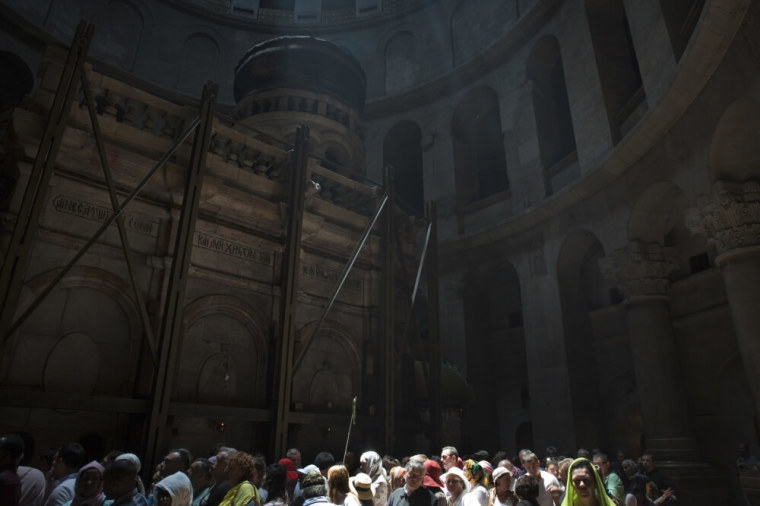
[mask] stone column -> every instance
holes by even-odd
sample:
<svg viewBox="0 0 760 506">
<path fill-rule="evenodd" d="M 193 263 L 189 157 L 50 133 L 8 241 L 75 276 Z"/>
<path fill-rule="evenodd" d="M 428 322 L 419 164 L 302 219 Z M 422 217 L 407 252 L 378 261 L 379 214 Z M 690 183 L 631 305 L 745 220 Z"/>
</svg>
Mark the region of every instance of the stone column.
<svg viewBox="0 0 760 506">
<path fill-rule="evenodd" d="M 698 202 L 700 207 L 690 209 L 686 217 L 686 225 L 692 232 L 706 235 L 709 244 L 714 245 L 717 250 L 716 264 L 721 270 L 731 314 L 744 367 L 754 396 L 756 416 L 760 419 L 760 326 L 760 181 L 750 181 L 743 183 L 716 182 L 710 195 L 701 197 Z"/>
<path fill-rule="evenodd" d="M 653 453 L 657 461 L 669 461 L 690 462 L 696 460 L 696 449 L 691 433 L 691 427 L 671 320 L 668 292 L 669 286 L 668 274 L 677 267 L 677 255 L 673 249 L 654 244 L 631 242 L 628 247 L 614 252 L 608 257 L 600 261 L 602 272 L 618 284 L 625 298 L 626 320 L 643 416 L 647 451 Z"/>
</svg>

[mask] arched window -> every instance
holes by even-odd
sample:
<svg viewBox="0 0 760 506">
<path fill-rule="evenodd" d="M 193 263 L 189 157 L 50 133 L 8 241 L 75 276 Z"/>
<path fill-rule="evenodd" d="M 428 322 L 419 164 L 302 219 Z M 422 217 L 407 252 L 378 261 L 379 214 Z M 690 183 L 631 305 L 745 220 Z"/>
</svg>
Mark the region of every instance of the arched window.
<svg viewBox="0 0 760 506">
<path fill-rule="evenodd" d="M 492 89 L 484 85 L 470 91 L 462 100 L 455 111 L 452 123 L 452 133 L 457 189 L 457 199 L 460 205 L 466 205 L 507 190 L 509 188 L 498 97 Z"/>
<path fill-rule="evenodd" d="M 383 144 L 383 160 L 384 166 L 392 165 L 394 169 L 394 185 L 397 201 L 401 206 L 419 216 L 424 213 L 424 194 L 422 164 L 421 131 L 416 123 L 409 121 L 403 121 L 395 125 L 386 135 Z"/>
<path fill-rule="evenodd" d="M 600 419 L 608 419 L 614 414 L 601 411 L 613 407 L 601 404 L 600 389 L 609 387 L 600 386 L 600 366 L 597 362 L 597 343 L 590 312 L 610 305 L 610 290 L 612 283 L 603 278 L 597 261 L 604 256 L 602 245 L 592 233 L 585 231 L 574 231 L 563 243 L 557 262 L 557 271 L 565 345 L 569 389 L 572 401 L 573 422 L 577 440 L 600 445 L 611 440 L 612 435 L 603 432 L 607 429 L 595 423 Z M 610 390 L 610 395 L 605 400 L 614 399 L 617 392 Z M 628 349 L 621 349 L 614 355 L 627 354 Z"/>
<path fill-rule="evenodd" d="M 545 172 L 546 191 L 548 196 L 567 184 L 574 175 L 568 173 L 574 163 L 577 169 L 577 151 L 563 67 L 557 39 L 552 36 L 545 36 L 537 42 L 530 54 L 527 69 L 527 78 L 533 82 L 533 103 L 537 129 L 541 161 Z"/>
<path fill-rule="evenodd" d="M 624 6 L 622 0 L 586 0 L 586 11 L 598 71 L 613 143 L 617 143 L 638 121 L 646 110 L 646 102 L 641 77 Z"/>
<path fill-rule="evenodd" d="M 207 34 L 203 33 L 196 33 L 189 36 L 183 44 L 181 64 L 179 75 L 178 90 L 198 97 L 201 93 L 204 85 L 208 80 L 217 81 L 217 66 L 220 49 L 217 41 Z"/>
</svg>

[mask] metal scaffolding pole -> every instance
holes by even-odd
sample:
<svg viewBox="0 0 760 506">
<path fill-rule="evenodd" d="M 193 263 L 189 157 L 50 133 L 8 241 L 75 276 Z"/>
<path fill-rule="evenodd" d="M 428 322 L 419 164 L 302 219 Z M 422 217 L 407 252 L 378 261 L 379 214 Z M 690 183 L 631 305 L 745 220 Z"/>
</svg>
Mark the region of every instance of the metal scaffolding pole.
<svg viewBox="0 0 760 506">
<path fill-rule="evenodd" d="M 303 220 L 305 179 L 308 158 L 309 126 L 302 125 L 297 130 L 294 157 L 294 168 L 290 185 L 286 239 L 282 268 L 282 299 L 280 309 L 280 337 L 278 349 L 278 369 L 276 389 L 277 395 L 276 413 L 273 443 L 273 453 L 276 457 L 283 456 L 287 450 L 289 429 L 290 407 L 292 395 L 293 360 L 296 326 L 297 297 L 299 285 L 301 240 Z"/>
<path fill-rule="evenodd" d="M 200 114 L 201 119 L 193 143 L 191 159 L 175 241 L 173 258 L 159 339 L 160 345 L 158 366 L 154 379 L 154 392 L 149 422 L 145 455 L 149 458 L 148 469 L 152 469 L 156 462 L 160 459 L 165 436 L 169 406 L 174 383 L 174 378 L 181 350 L 180 343 L 184 328 L 183 318 L 184 298 L 192 249 L 192 238 L 197 218 L 203 177 L 206 169 L 206 158 L 209 148 L 214 116 L 218 85 L 209 82 L 204 86 Z"/>
<path fill-rule="evenodd" d="M 384 278 L 383 308 L 384 312 L 384 366 L 385 370 L 384 379 L 385 403 L 384 416 L 385 420 L 385 450 L 393 453 L 395 449 L 395 377 L 394 371 L 395 361 L 395 261 L 395 241 L 394 206 L 395 200 L 393 180 L 393 170 L 390 166 L 385 168 L 384 185 L 387 190 L 389 199 L 389 208 L 385 215 L 384 228 L 384 262 L 383 266 Z"/>
<path fill-rule="evenodd" d="M 442 446 L 442 414 L 441 381 L 441 357 L 439 311 L 438 255 L 437 246 L 437 211 L 435 201 L 428 203 L 427 212 L 427 218 L 430 228 L 429 240 L 427 246 L 427 263 L 428 307 L 429 329 L 428 340 L 431 350 L 429 359 L 430 371 L 429 394 L 432 398 L 431 408 L 432 430 L 431 442 L 434 449 Z"/>
<path fill-rule="evenodd" d="M 318 322 L 314 329 L 308 337 L 302 344 L 301 349 L 294 363 L 292 371 L 294 376 L 309 346 L 319 331 L 327 315 L 332 307 L 344 284 L 355 262 L 362 250 L 377 220 L 381 214 L 388 199 L 387 191 L 382 197 L 377 209 L 373 217 L 368 224 L 360 240 L 335 287 L 333 293 Z"/>
<path fill-rule="evenodd" d="M 78 26 L 66 60 L 49 116 L 28 181 L 8 248 L 0 273 L 0 357 L 6 341 L 15 329 L 13 321 L 17 308 L 26 269 L 42 210 L 45 206 L 48 187 L 53 172 L 55 159 L 66 127 L 72 102 L 78 91 L 78 87 L 92 38 L 94 26 L 82 20 Z"/>
</svg>

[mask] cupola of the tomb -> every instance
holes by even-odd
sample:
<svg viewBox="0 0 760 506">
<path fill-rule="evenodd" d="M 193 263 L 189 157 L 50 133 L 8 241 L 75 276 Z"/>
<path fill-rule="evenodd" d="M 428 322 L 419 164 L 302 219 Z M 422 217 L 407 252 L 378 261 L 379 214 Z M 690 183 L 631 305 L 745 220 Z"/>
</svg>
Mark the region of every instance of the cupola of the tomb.
<svg viewBox="0 0 760 506">
<path fill-rule="evenodd" d="M 366 78 L 361 66 L 347 51 L 328 41 L 308 36 L 285 36 L 268 40 L 253 47 L 245 54 L 236 68 L 234 86 L 237 118 L 247 125 L 275 136 L 287 139 L 299 124 L 308 124 L 311 129 L 311 153 L 339 172 L 353 172 L 364 173 L 364 136 L 360 116 L 365 103 Z"/>
</svg>

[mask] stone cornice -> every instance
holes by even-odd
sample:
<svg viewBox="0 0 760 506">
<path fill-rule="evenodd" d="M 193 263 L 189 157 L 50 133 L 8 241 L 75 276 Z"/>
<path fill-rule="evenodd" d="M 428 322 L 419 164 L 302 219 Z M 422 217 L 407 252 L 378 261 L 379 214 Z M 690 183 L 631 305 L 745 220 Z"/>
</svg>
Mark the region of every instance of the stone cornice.
<svg viewBox="0 0 760 506">
<path fill-rule="evenodd" d="M 714 184 L 710 194 L 701 196 L 698 200 L 698 207 L 689 209 L 685 217 L 686 225 L 692 233 L 706 235 L 708 242 L 716 247 L 719 255 L 727 253 L 741 248 L 760 245 L 760 181 L 750 181 L 742 183 L 736 183 L 719 181 Z"/>
<path fill-rule="evenodd" d="M 667 296 L 669 288 L 669 275 L 678 265 L 678 257 L 675 249 L 655 244 L 645 244 L 638 241 L 633 241 L 625 248 L 615 251 L 605 258 L 599 260 L 599 265 L 602 273 L 617 284 L 626 299 L 644 296 Z"/>
</svg>

